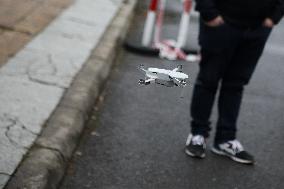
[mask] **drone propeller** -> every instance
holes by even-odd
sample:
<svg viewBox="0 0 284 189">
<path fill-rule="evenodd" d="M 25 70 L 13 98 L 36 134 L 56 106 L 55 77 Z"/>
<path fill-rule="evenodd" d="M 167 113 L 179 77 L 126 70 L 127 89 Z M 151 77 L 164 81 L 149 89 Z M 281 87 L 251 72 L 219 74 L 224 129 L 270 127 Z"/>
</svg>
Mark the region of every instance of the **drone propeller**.
<svg viewBox="0 0 284 189">
<path fill-rule="evenodd" d="M 178 65 L 175 69 L 172 70 L 175 72 L 182 72 L 182 65 Z"/>
<path fill-rule="evenodd" d="M 175 78 L 172 78 L 174 83 L 178 86 L 182 88 L 181 91 L 180 99 L 181 97 L 183 99 L 185 95 L 186 89 L 185 91 L 187 84 L 185 80 L 179 80 Z"/>
<path fill-rule="evenodd" d="M 178 69 L 177 72 L 182 72 L 183 65 L 182 67 L 182 65 L 178 65 L 177 68 Z"/>
<path fill-rule="evenodd" d="M 180 87 L 185 87 L 187 83 L 186 82 L 185 80 L 180 80 L 176 78 L 172 77 L 171 78 L 176 85 Z"/>
</svg>

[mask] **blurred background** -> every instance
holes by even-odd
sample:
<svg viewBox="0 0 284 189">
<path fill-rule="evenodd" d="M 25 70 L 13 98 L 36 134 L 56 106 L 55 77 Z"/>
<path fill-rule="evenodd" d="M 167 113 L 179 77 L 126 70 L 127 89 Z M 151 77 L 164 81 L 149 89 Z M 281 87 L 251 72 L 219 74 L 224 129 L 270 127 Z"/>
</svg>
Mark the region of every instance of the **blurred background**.
<svg viewBox="0 0 284 189">
<path fill-rule="evenodd" d="M 110 189 L 183 189 L 188 188 L 245 189 L 249 188 L 266 189 L 284 189 L 283 157 L 284 135 L 283 127 L 284 123 L 284 19 L 273 30 L 250 84 L 246 89 L 239 119 L 239 132 L 238 137 L 255 156 L 257 163 L 251 167 L 237 164 L 228 159 L 217 156 L 208 152 L 206 159 L 202 161 L 189 158 L 184 153 L 185 141 L 190 129 L 189 107 L 194 83 L 199 67 L 198 62 L 172 61 L 153 56 L 140 55 L 125 50 L 122 45 L 117 48 L 114 65 L 92 112 L 87 123 L 71 161 L 67 161 L 68 167 L 62 182 L 57 187 L 63 189 L 83 189 L 87 188 Z M 25 155 L 41 132 L 44 124 L 58 104 L 83 64 L 88 58 L 92 49 L 102 40 L 110 22 L 114 19 L 120 7 L 132 0 L 0 0 L 0 171 L 0 188 L 3 188 L 14 173 Z M 183 65 L 183 72 L 189 75 L 189 84 L 185 89 L 184 99 L 180 98 L 181 88 L 169 88 L 157 85 L 141 86 L 137 82 L 145 76 L 137 69 L 140 64 L 150 67 L 173 69 L 178 65 Z M 161 36 L 164 39 L 177 39 L 182 10 L 181 0 L 167 0 Z M 139 0 L 133 17 L 128 19 L 130 26 L 125 41 L 140 46 L 150 0 Z M 198 40 L 199 14 L 192 10 L 185 49 L 199 50 Z M 37 63 L 35 68 L 39 70 L 33 79 L 40 82 L 33 83 L 37 88 L 29 87 L 28 78 L 22 65 Z M 45 31 L 51 31 L 46 38 L 30 48 L 25 48 L 41 35 L 45 36 Z M 213 135 L 217 118 L 217 110 L 215 104 L 212 117 Z M 45 60 L 36 59 L 42 56 L 41 47 L 46 47 Z M 66 43 L 52 36 L 59 33 Z M 57 21 L 68 17 L 68 23 L 64 21 Z M 208 142 L 208 146 L 212 146 L 212 137 Z M 107 48 L 118 41 L 111 41 Z M 103 57 L 106 50 L 98 53 Z M 70 26 L 70 17 L 75 25 Z M 35 91 L 35 95 L 30 95 L 30 91 Z M 36 122 L 39 126 L 33 131 Z M 16 129 L 10 129 L 15 123 Z M 60 25 L 60 28 L 51 28 Z M 31 127 L 26 130 L 24 126 Z M 78 96 L 72 96 L 77 100 Z M 61 49 L 60 53 L 55 50 Z M 23 143 L 27 146 L 18 145 Z M 79 98 L 84 99 L 83 95 Z"/>
</svg>

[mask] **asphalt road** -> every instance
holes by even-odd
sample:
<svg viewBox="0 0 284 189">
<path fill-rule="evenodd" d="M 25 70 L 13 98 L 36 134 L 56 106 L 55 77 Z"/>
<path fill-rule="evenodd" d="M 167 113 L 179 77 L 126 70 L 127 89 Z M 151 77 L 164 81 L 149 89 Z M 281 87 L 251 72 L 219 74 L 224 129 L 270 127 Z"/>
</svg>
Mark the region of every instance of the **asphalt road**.
<svg viewBox="0 0 284 189">
<path fill-rule="evenodd" d="M 98 106 L 91 121 L 88 125 L 84 136 L 65 177 L 61 189 L 84 189 L 88 188 L 97 189 L 180 189 L 191 188 L 206 189 L 210 188 L 223 189 L 246 189 L 250 188 L 261 189 L 284 189 L 284 130 L 284 40 L 283 36 L 284 30 L 284 21 L 273 32 L 263 56 L 260 61 L 253 78 L 245 93 L 239 123 L 239 132 L 238 137 L 249 151 L 255 155 L 257 162 L 255 166 L 247 166 L 238 164 L 226 158 L 214 155 L 208 150 L 206 159 L 198 160 L 187 157 L 183 151 L 187 135 L 190 130 L 189 123 L 189 109 L 192 87 L 186 88 L 186 95 L 185 99 L 179 99 L 181 90 L 177 88 L 168 88 L 154 85 L 146 86 L 138 86 L 138 80 L 144 76 L 136 69 L 141 63 L 148 67 L 173 68 L 178 64 L 184 65 L 184 72 L 190 74 L 190 79 L 193 84 L 198 70 L 198 65 L 184 62 L 172 62 L 149 57 L 144 57 L 125 52 L 119 63 L 114 69 Z M 176 33 L 178 17 L 174 17 L 177 5 L 172 3 L 172 11 L 166 23 L 164 36 L 171 36 Z M 138 25 L 142 20 L 143 11 L 137 11 L 133 29 L 129 35 L 129 40 L 138 40 L 142 28 Z M 216 106 L 212 118 L 213 123 L 216 123 Z M 209 148 L 212 143 L 211 138 L 208 142 Z M 146 6 L 141 3 L 140 7 Z"/>
</svg>

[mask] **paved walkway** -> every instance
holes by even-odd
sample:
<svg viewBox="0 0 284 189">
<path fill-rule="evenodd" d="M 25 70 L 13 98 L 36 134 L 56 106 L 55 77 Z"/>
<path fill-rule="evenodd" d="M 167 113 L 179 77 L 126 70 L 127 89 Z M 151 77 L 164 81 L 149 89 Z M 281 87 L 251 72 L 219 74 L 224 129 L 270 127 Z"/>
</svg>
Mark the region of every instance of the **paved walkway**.
<svg viewBox="0 0 284 189">
<path fill-rule="evenodd" d="M 0 66 L 7 62 L 8 58 L 12 56 L 19 50 L 39 32 L 55 18 L 59 13 L 73 2 L 73 0 L 12 0 L 1 0 L 0 3 L 0 61 Z"/>
<path fill-rule="evenodd" d="M 73 1 L 69 0 L 52 0 L 48 1 L 28 0 L 17 0 L 13 1 L 3 0 L 0 4 L 0 65 L 2 64 L 0 71 L 0 155 L 0 188 L 3 187 L 15 170 L 25 154 L 31 146 L 41 131 L 44 124 L 59 102 L 64 92 L 70 85 L 75 76 L 89 56 L 91 51 L 98 43 L 108 25 L 113 18 L 121 4 L 122 0 L 77 0 L 40 33 L 35 36 L 54 17 L 65 7 Z M 19 50 L 21 49 L 13 58 L 8 58 Z"/>
</svg>

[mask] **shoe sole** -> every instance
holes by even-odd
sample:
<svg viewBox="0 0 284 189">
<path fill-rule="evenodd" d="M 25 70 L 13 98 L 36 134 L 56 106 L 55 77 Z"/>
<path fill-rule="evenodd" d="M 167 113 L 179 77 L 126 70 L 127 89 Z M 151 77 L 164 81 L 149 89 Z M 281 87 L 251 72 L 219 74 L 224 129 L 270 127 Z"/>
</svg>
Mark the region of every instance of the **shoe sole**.
<svg viewBox="0 0 284 189">
<path fill-rule="evenodd" d="M 216 154 L 219 155 L 228 157 L 234 161 L 239 163 L 246 164 L 254 164 L 254 161 L 252 161 L 241 159 L 226 153 L 217 149 L 213 147 L 212 149 L 211 147 L 211 151 Z"/>
<path fill-rule="evenodd" d="M 201 154 L 202 155 L 197 155 L 190 152 L 189 150 L 185 149 L 185 153 L 190 156 L 196 158 L 200 158 L 201 159 L 205 158 L 206 154 L 205 156 L 205 153 Z"/>
</svg>

